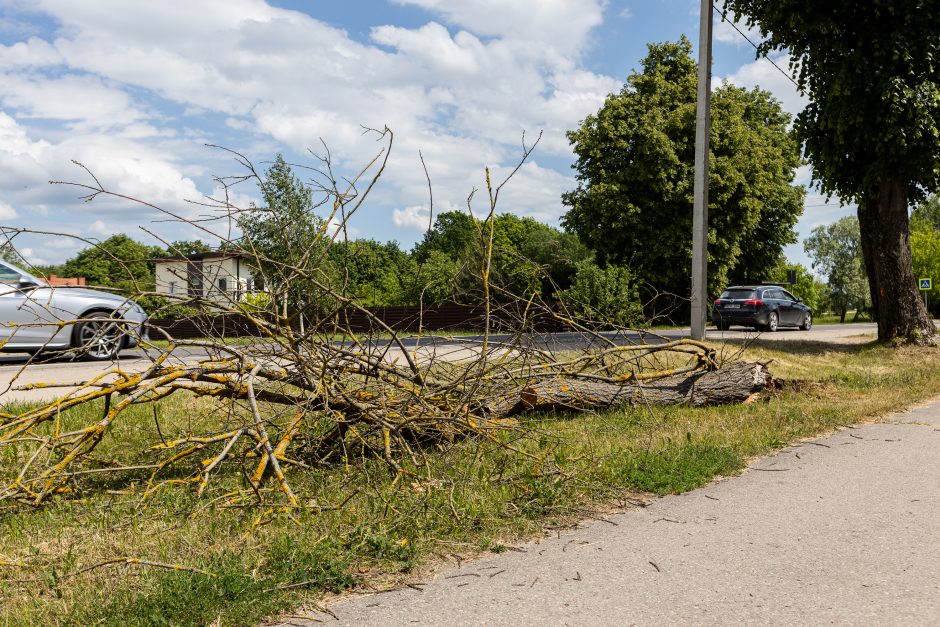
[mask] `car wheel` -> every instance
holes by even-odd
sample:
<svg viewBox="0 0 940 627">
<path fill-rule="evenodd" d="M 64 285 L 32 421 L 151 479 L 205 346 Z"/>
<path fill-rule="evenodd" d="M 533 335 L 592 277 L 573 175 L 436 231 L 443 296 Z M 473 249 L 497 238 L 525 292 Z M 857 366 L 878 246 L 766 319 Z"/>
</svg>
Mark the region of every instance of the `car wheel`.
<svg viewBox="0 0 940 627">
<path fill-rule="evenodd" d="M 812 316 L 811 312 L 806 312 L 804 316 L 802 324 L 800 325 L 800 329 L 806 331 L 810 330 L 812 327 Z"/>
<path fill-rule="evenodd" d="M 79 349 L 81 358 L 94 361 L 101 361 L 112 360 L 122 348 L 125 340 L 124 333 L 120 325 L 113 320 L 112 315 L 104 312 L 93 312 L 86 315 L 84 321 L 77 324 L 73 332 L 73 347 Z"/>
<path fill-rule="evenodd" d="M 716 326 L 719 331 L 727 331 L 730 327 L 731 326 L 729 322 L 718 322 L 717 321 Z"/>
<path fill-rule="evenodd" d="M 778 327 L 778 316 L 777 312 L 770 312 L 768 318 L 768 323 L 765 327 L 765 330 L 769 332 L 773 332 L 777 331 Z"/>
</svg>

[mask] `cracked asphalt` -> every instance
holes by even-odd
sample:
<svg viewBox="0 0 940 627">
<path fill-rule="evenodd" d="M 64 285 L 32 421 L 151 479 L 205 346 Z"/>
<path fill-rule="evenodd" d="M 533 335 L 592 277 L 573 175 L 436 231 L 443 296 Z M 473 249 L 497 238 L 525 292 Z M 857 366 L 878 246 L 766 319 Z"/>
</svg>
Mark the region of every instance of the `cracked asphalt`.
<svg viewBox="0 0 940 627">
<path fill-rule="evenodd" d="M 335 616 L 317 615 L 319 621 L 341 625 L 582 625 L 743 624 L 940 625 L 940 404 L 939 400 L 888 418 L 885 422 L 859 426 L 786 448 L 774 456 L 756 460 L 746 472 L 685 494 L 655 499 L 647 507 L 631 509 L 554 536 L 530 542 L 514 551 L 452 566 L 413 588 L 346 599 L 328 606 Z"/>
</svg>

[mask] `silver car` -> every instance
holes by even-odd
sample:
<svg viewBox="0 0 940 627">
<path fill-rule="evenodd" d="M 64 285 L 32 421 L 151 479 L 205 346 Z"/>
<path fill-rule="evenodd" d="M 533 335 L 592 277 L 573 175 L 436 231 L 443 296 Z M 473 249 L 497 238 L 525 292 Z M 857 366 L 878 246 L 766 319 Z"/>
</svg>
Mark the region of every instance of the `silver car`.
<svg viewBox="0 0 940 627">
<path fill-rule="evenodd" d="M 144 324 L 148 317 L 139 305 L 125 297 L 100 291 L 68 286 L 52 287 L 40 279 L 4 261 L 0 261 L 0 350 L 10 352 L 68 351 L 71 355 L 91 360 L 111 360 L 124 348 L 136 346 L 145 335 Z"/>
</svg>

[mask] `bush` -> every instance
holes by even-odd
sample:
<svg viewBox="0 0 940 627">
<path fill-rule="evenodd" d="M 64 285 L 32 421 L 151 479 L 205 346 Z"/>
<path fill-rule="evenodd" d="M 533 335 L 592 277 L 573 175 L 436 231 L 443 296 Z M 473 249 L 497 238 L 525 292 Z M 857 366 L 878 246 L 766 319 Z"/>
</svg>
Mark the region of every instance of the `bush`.
<svg viewBox="0 0 940 627">
<path fill-rule="evenodd" d="M 591 261 L 586 260 L 577 263 L 574 280 L 570 288 L 558 292 L 558 297 L 579 317 L 616 326 L 635 326 L 643 320 L 643 312 L 636 287 L 633 283 L 629 269 L 623 266 L 609 265 L 602 268 Z"/>
</svg>

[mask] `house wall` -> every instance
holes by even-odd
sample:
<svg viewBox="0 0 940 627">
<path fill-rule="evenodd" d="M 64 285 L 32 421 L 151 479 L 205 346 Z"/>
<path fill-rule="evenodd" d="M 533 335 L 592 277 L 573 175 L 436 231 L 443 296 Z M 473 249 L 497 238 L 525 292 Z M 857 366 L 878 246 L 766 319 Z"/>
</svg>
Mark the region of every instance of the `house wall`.
<svg viewBox="0 0 940 627">
<path fill-rule="evenodd" d="M 183 300 L 194 297 L 203 297 L 222 304 L 242 301 L 248 288 L 251 275 L 251 268 L 245 261 L 238 258 L 209 258 L 193 264 L 185 260 L 159 260 L 155 261 L 156 279 L 156 291 L 175 299 Z M 201 293 L 190 295 L 191 270 L 200 271 L 202 287 Z"/>
<path fill-rule="evenodd" d="M 180 298 L 185 298 L 187 293 L 187 265 L 185 261 L 170 260 L 160 260 L 155 262 L 156 288 L 157 293 Z"/>
</svg>

